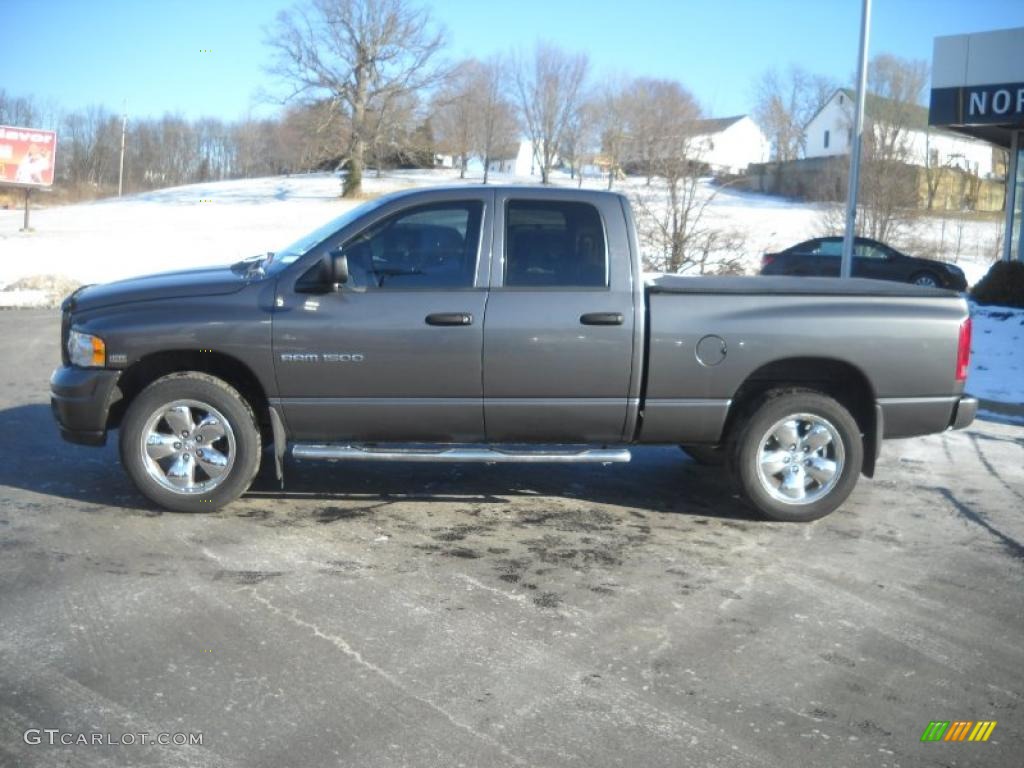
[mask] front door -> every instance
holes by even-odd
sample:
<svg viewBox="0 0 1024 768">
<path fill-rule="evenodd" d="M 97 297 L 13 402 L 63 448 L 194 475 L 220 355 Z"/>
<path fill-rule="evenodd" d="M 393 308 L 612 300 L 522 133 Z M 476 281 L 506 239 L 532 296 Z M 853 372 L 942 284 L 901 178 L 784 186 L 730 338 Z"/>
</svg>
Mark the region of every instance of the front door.
<svg viewBox="0 0 1024 768">
<path fill-rule="evenodd" d="M 350 280 L 334 293 L 308 293 L 303 281 L 280 286 L 274 320 L 274 357 L 282 408 L 293 440 L 317 440 L 465 442 L 484 440 L 481 364 L 487 269 L 479 269 L 481 244 L 488 242 L 490 192 L 467 192 L 455 199 L 387 211 L 341 245 L 349 266 Z"/>
<path fill-rule="evenodd" d="M 855 245 L 854 252 L 853 275 L 859 277 L 874 279 L 893 279 L 894 277 L 889 250 L 882 245 L 864 241 L 858 241 Z"/>
<path fill-rule="evenodd" d="M 630 246 L 620 200 L 612 195 L 595 195 L 585 201 L 561 192 L 497 192 L 492 282 L 484 329 L 484 397 L 487 438 L 495 442 L 613 443 L 623 440 L 628 411 L 636 328 Z"/>
</svg>

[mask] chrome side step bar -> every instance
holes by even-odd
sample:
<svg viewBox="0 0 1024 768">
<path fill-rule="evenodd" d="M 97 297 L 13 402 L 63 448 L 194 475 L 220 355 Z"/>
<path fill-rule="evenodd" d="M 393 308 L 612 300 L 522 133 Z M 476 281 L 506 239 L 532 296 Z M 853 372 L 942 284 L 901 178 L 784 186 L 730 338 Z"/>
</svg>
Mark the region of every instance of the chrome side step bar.
<svg viewBox="0 0 1024 768">
<path fill-rule="evenodd" d="M 295 459 L 318 460 L 356 460 L 422 462 L 519 463 L 621 463 L 631 461 L 631 452 L 625 448 L 532 449 L 528 448 L 519 449 L 477 446 L 441 447 L 365 446 L 367 445 L 298 443 L 291 446 L 292 454 Z"/>
</svg>

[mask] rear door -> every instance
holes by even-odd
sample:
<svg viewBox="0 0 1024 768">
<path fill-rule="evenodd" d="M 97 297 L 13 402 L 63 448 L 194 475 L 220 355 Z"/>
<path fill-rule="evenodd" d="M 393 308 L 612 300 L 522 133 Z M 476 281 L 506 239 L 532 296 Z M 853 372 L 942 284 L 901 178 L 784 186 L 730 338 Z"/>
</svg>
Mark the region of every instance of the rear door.
<svg viewBox="0 0 1024 768">
<path fill-rule="evenodd" d="M 811 256 L 808 260 L 813 266 L 810 274 L 821 276 L 839 276 L 841 270 L 842 240 L 835 238 L 824 238 L 817 241 Z"/>
<path fill-rule="evenodd" d="M 614 195 L 580 195 L 550 190 L 497 191 L 490 291 L 484 327 L 484 410 L 487 439 L 494 442 L 610 443 L 624 440 L 634 351 L 634 294 L 628 233 L 620 200 Z"/>
</svg>

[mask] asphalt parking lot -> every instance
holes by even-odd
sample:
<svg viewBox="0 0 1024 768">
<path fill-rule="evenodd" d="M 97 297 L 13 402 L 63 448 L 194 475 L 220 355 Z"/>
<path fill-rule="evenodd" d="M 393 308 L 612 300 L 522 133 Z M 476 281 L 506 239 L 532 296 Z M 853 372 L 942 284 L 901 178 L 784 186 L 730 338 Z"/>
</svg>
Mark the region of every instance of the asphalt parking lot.
<svg viewBox="0 0 1024 768">
<path fill-rule="evenodd" d="M 756 520 L 728 493 L 721 473 L 698 467 L 674 449 L 640 449 L 631 465 L 609 467 L 343 464 L 290 465 L 287 491 L 264 475 L 250 495 L 218 514 L 163 514 L 145 504 L 119 468 L 115 444 L 94 450 L 61 443 L 49 414 L 47 379 L 59 356 L 56 311 L 0 311 L 0 765 L 5 766 L 672 766 L 1019 766 L 1024 749 L 1024 429 L 981 421 L 966 431 L 886 444 L 876 480 L 862 482 L 845 509 L 810 526 Z M 28 729 L 58 729 L 63 733 L 202 733 L 202 746 L 26 744 Z M 997 720 L 988 743 L 920 743 L 931 720 Z"/>
</svg>

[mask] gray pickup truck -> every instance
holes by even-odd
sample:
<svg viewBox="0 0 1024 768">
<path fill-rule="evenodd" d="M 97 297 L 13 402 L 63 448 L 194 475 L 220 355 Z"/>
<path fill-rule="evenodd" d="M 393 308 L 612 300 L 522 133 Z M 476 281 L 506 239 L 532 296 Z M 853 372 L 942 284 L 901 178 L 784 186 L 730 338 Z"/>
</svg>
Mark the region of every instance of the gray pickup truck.
<svg viewBox="0 0 1024 768">
<path fill-rule="evenodd" d="M 216 510 L 248 490 L 269 444 L 282 483 L 286 452 L 297 460 L 508 462 L 623 462 L 633 444 L 678 444 L 700 463 L 724 462 L 745 499 L 772 519 L 806 522 L 832 512 L 849 496 L 861 473 L 872 476 L 882 440 L 966 427 L 976 414 L 977 400 L 963 396 L 970 345 L 970 320 L 964 300 L 950 291 L 859 279 L 740 277 L 662 277 L 644 282 L 630 203 L 618 194 L 575 190 L 462 186 L 390 194 L 347 213 L 281 251 L 226 267 L 169 273 L 79 289 L 62 304 L 62 365 L 51 377 L 52 408 L 64 438 L 76 443 L 104 444 L 108 430 L 119 428 L 121 461 L 141 493 L 164 508 L 181 511 Z"/>
</svg>

